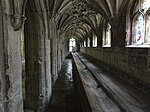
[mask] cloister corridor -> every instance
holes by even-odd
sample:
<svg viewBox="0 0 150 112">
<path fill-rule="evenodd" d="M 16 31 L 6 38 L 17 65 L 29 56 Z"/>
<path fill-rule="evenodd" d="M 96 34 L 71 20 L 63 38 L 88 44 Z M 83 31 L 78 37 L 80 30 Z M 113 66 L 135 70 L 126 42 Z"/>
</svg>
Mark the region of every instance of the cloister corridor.
<svg viewBox="0 0 150 112">
<path fill-rule="evenodd" d="M 0 112 L 150 112 L 150 0 L 0 0 Z"/>
</svg>

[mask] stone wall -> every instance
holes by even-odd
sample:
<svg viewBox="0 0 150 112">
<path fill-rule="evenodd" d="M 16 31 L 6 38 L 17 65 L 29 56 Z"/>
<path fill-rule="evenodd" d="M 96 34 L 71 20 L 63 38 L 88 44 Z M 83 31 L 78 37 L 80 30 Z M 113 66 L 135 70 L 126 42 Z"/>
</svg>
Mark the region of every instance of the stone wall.
<svg viewBox="0 0 150 112">
<path fill-rule="evenodd" d="M 150 60 L 150 53 L 149 55 L 150 50 L 146 48 L 126 48 L 122 49 L 104 48 L 86 48 L 82 47 L 80 51 L 92 57 L 97 60 L 99 60 L 100 63 L 111 72 L 117 74 L 117 76 L 123 79 L 124 79 L 138 88 L 143 90 L 144 92 L 149 93 L 150 91 L 146 88 L 149 88 L 150 86 Z"/>
</svg>

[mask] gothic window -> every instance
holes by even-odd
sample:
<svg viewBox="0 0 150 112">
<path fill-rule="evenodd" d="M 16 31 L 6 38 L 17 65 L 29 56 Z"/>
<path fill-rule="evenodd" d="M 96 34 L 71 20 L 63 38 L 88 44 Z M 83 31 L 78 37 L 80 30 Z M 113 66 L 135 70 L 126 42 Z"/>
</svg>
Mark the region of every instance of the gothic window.
<svg viewBox="0 0 150 112">
<path fill-rule="evenodd" d="M 132 30 L 133 34 L 132 39 L 132 44 L 139 45 L 143 44 L 144 40 L 144 18 L 143 14 L 137 14 L 134 19 L 133 22 L 133 26 Z"/>
<path fill-rule="evenodd" d="M 69 41 L 69 51 L 71 52 L 75 50 L 76 42 L 74 38 L 71 38 Z"/>
<path fill-rule="evenodd" d="M 109 24 L 108 23 L 106 28 L 103 28 L 103 47 L 111 47 L 111 25 Z"/>
<path fill-rule="evenodd" d="M 93 47 L 97 47 L 97 37 L 93 32 Z"/>
<path fill-rule="evenodd" d="M 81 47 L 84 47 L 83 42 L 82 40 L 81 45 Z"/>
<path fill-rule="evenodd" d="M 86 40 L 84 40 L 84 47 L 86 47 Z"/>
<path fill-rule="evenodd" d="M 127 26 L 127 30 L 126 28 L 127 33 L 126 42 L 127 47 L 150 47 L 150 4 L 149 0 L 139 0 L 138 5 L 136 5 L 133 11 L 134 18 L 132 20 L 131 28 L 129 24 Z M 130 22 L 128 18 L 130 17 L 127 18 L 128 22 L 127 20 L 128 24 Z M 132 34 L 130 33 L 130 29 L 132 29 Z"/>
<path fill-rule="evenodd" d="M 90 47 L 90 38 L 88 36 L 87 41 L 88 41 L 87 44 L 88 44 L 87 47 Z"/>
</svg>

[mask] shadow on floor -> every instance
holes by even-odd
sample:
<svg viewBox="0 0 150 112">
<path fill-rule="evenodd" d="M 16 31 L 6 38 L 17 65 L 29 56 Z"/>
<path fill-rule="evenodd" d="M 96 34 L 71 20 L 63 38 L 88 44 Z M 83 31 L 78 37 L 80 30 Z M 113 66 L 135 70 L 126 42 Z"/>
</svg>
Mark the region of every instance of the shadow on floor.
<svg viewBox="0 0 150 112">
<path fill-rule="evenodd" d="M 62 69 L 59 75 L 59 77 L 55 84 L 54 83 L 53 89 L 53 93 L 51 98 L 50 103 L 46 111 L 47 112 L 81 112 L 79 96 L 78 95 L 77 88 L 75 84 L 75 81 L 73 77 L 72 70 L 72 60 L 70 59 L 66 59 L 62 67 Z"/>
</svg>

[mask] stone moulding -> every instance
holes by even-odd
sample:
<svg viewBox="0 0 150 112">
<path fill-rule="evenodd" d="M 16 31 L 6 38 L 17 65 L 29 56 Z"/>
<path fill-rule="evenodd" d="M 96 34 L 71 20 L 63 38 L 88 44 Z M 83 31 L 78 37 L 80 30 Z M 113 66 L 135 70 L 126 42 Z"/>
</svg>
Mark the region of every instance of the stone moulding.
<svg viewBox="0 0 150 112">
<path fill-rule="evenodd" d="M 19 1 L 12 1 L 14 2 L 13 5 L 13 11 L 12 20 L 12 24 L 11 24 L 15 32 L 16 31 L 17 31 L 21 29 L 23 25 L 25 20 L 26 20 L 25 13 L 25 9 L 27 0 L 23 0 Z M 18 2 L 20 3 L 15 3 Z"/>
<path fill-rule="evenodd" d="M 12 20 L 13 18 L 12 24 L 12 28 L 13 26 L 14 31 L 17 31 L 21 29 L 23 25 L 25 20 L 26 20 L 26 17 L 23 15 L 13 15 Z"/>
</svg>

